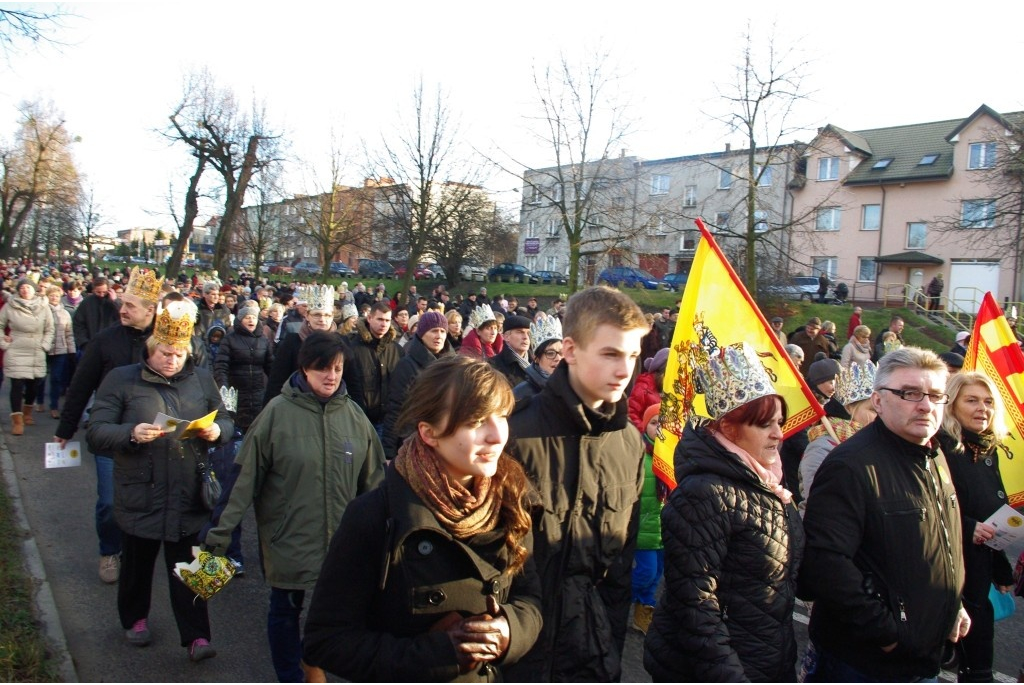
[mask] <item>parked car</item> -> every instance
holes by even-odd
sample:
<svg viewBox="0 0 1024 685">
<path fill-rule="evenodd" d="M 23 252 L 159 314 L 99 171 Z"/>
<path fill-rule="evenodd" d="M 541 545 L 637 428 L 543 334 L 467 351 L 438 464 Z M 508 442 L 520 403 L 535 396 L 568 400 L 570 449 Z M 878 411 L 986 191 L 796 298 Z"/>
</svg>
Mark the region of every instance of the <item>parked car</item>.
<svg viewBox="0 0 1024 685">
<path fill-rule="evenodd" d="M 343 277 L 353 277 L 357 275 L 355 270 L 350 267 L 349 265 L 344 262 L 338 261 L 330 262 L 329 270 L 331 275 Z"/>
<path fill-rule="evenodd" d="M 268 273 L 274 275 L 289 275 L 293 273 L 293 267 L 286 262 L 269 262 L 266 264 Z"/>
<path fill-rule="evenodd" d="M 513 263 L 499 263 L 487 271 L 487 279 L 492 282 L 501 282 L 503 281 L 535 284 L 539 282 L 537 275 L 522 265 Z"/>
<path fill-rule="evenodd" d="M 616 287 L 642 287 L 649 290 L 655 290 L 659 288 L 659 280 L 647 271 L 632 267 L 617 266 L 604 269 L 598 276 L 598 283 L 604 283 Z"/>
<path fill-rule="evenodd" d="M 811 276 L 794 276 L 786 283 L 778 285 L 768 286 L 766 290 L 770 296 L 778 297 L 784 299 L 789 299 L 802 300 L 805 298 L 812 301 L 818 297 L 818 278 Z"/>
<path fill-rule="evenodd" d="M 543 270 L 535 272 L 539 282 L 545 284 L 566 285 L 568 279 L 567 275 L 560 272 L 547 270 Z"/>
<path fill-rule="evenodd" d="M 389 278 L 396 278 L 396 270 L 394 266 L 385 260 L 365 258 L 359 258 L 357 265 L 357 273 L 359 277 L 384 279 Z"/>
<path fill-rule="evenodd" d="M 293 273 L 298 276 L 320 276 L 322 273 L 322 268 L 319 263 L 310 261 L 300 261 L 293 266 Z"/>
<path fill-rule="evenodd" d="M 485 281 L 487 277 L 487 269 L 474 262 L 465 262 L 459 269 L 459 276 L 461 280 L 468 281 Z"/>
<path fill-rule="evenodd" d="M 664 276 L 661 281 L 661 285 L 667 290 L 674 291 L 678 291 L 685 287 L 688 276 L 688 272 L 683 273 L 669 273 Z"/>
</svg>

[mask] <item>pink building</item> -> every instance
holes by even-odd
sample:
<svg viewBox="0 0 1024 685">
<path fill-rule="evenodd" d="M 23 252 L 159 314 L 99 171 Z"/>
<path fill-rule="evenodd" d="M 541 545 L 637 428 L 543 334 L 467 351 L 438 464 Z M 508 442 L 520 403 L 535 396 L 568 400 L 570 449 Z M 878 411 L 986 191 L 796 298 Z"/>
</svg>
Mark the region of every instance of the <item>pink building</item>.
<svg viewBox="0 0 1024 685">
<path fill-rule="evenodd" d="M 790 240 L 791 274 L 817 275 L 825 270 L 833 281 L 847 282 L 854 300 L 868 301 L 901 295 L 908 286 L 925 289 L 937 273 L 944 277 L 943 306 L 974 312 L 984 292 L 991 290 L 1000 302 L 1022 300 L 1022 208 L 1024 193 L 1022 156 L 1024 112 L 1001 114 L 984 105 L 967 118 L 851 132 L 830 124 L 822 128 L 807 148 L 797 171 L 805 173 L 805 182 L 792 183 L 794 228 Z"/>
</svg>

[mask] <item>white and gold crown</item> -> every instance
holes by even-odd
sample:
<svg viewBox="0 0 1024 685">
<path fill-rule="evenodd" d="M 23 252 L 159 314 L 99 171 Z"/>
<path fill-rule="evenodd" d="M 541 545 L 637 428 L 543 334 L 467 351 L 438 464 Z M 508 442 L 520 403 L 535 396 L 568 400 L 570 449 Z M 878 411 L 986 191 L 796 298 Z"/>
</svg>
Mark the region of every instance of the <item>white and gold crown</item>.
<svg viewBox="0 0 1024 685">
<path fill-rule="evenodd" d="M 180 348 L 191 349 L 191 340 L 198 311 L 197 306 L 189 300 L 169 302 L 157 315 L 152 336 L 157 342 L 174 346 Z"/>
<path fill-rule="evenodd" d="M 495 316 L 491 308 L 487 303 L 474 308 L 470 314 L 469 321 L 470 328 L 475 329 L 484 324 L 490 321 L 496 321 Z"/>
<path fill-rule="evenodd" d="M 140 269 L 137 267 L 133 267 L 130 272 L 130 278 L 125 290 L 125 294 L 135 296 L 147 302 L 155 304 L 160 300 L 163 279 L 157 277 L 156 272 L 148 269 Z"/>
<path fill-rule="evenodd" d="M 221 386 L 219 389 L 220 395 L 225 409 L 230 412 L 235 412 L 237 408 L 238 396 L 238 392 L 236 388 L 225 386 Z"/>
<path fill-rule="evenodd" d="M 563 337 L 561 323 L 557 317 L 545 315 L 530 324 L 530 338 L 532 345 L 534 351 L 544 343 L 553 340 L 557 340 L 561 341 Z"/>
<path fill-rule="evenodd" d="M 295 288 L 293 292 L 293 299 L 296 304 L 302 303 L 303 304 L 308 304 L 309 292 L 309 286 L 301 285 Z"/>
<path fill-rule="evenodd" d="M 705 360 L 707 366 L 699 366 L 693 370 L 700 387 L 705 395 L 705 404 L 710 417 L 716 420 L 735 409 L 761 397 L 777 394 L 769 376 L 752 347 L 743 341 L 720 349 Z"/>
<path fill-rule="evenodd" d="M 333 313 L 335 300 L 336 299 L 334 286 L 330 285 L 316 285 L 309 286 L 306 292 L 306 298 L 309 311 L 325 311 Z"/>
<path fill-rule="evenodd" d="M 269 297 L 259 297 L 259 306 L 261 310 L 265 310 L 269 308 L 273 303 L 273 299 Z"/>
<path fill-rule="evenodd" d="M 869 359 L 864 365 L 860 365 L 856 362 L 852 362 L 849 368 L 841 368 L 835 388 L 835 397 L 842 405 L 847 406 L 855 402 L 869 398 L 872 395 L 877 366 Z"/>
<path fill-rule="evenodd" d="M 348 303 L 341 306 L 341 315 L 342 321 L 346 320 L 353 317 L 358 317 L 358 311 L 354 304 Z"/>
</svg>

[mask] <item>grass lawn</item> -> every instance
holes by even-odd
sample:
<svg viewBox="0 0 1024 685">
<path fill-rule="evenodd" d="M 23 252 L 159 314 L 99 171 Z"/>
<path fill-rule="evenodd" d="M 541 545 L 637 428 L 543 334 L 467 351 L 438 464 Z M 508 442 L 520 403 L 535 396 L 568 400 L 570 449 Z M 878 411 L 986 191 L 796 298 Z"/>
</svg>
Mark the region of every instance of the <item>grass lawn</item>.
<svg viewBox="0 0 1024 685">
<path fill-rule="evenodd" d="M 57 678 L 57 668 L 48 658 L 48 653 L 40 627 L 33 614 L 33 582 L 25 572 L 21 550 L 22 532 L 15 522 L 9 497 L 5 488 L 0 486 L 0 682 L 55 682 Z"/>
</svg>

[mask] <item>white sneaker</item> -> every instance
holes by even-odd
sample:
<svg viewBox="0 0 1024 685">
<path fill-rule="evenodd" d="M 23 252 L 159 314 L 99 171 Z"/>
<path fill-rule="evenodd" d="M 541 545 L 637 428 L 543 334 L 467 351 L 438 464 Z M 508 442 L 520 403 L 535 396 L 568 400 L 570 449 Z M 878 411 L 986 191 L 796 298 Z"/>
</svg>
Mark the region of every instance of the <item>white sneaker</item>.
<svg viewBox="0 0 1024 685">
<path fill-rule="evenodd" d="M 118 583 L 120 567 L 118 555 L 109 555 L 107 556 L 101 556 L 99 567 L 99 577 L 104 583 L 111 584 Z"/>
</svg>

